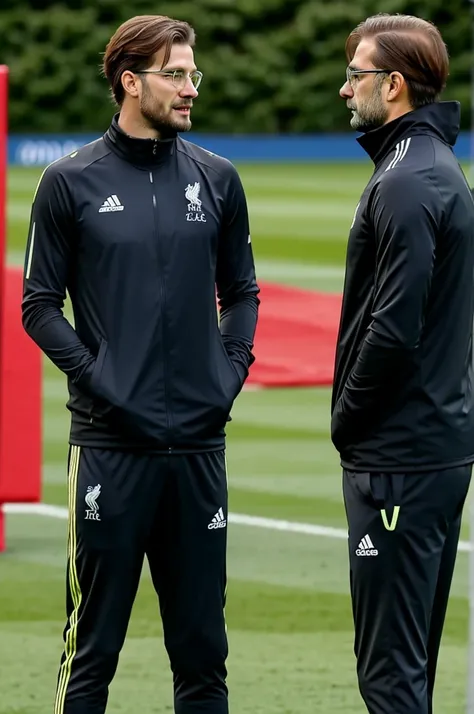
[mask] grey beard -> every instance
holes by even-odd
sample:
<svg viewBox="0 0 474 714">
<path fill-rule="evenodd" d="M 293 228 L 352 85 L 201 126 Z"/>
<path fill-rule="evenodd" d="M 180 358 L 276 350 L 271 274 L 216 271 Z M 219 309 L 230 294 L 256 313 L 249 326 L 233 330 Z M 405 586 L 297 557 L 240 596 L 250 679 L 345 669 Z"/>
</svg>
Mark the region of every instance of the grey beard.
<svg viewBox="0 0 474 714">
<path fill-rule="evenodd" d="M 364 133 L 366 133 L 381 126 L 385 123 L 385 117 L 380 115 L 367 118 L 362 117 L 356 112 L 352 116 L 350 123 L 351 127 L 355 130 Z"/>
<path fill-rule="evenodd" d="M 351 120 L 350 124 L 352 128 L 360 132 L 366 133 L 371 130 L 376 129 L 384 125 L 387 120 L 388 112 L 382 100 L 382 87 L 383 79 L 377 78 L 372 95 L 361 108 L 360 112 L 356 109 Z"/>
</svg>

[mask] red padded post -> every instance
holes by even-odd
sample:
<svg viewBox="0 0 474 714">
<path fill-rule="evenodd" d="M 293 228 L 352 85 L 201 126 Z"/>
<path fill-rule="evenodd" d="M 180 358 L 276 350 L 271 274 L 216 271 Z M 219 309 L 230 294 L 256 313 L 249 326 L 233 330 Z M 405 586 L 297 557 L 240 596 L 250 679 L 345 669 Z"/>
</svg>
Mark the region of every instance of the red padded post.
<svg viewBox="0 0 474 714">
<path fill-rule="evenodd" d="M 8 92 L 8 67 L 5 65 L 0 65 L 0 307 L 3 302 L 3 292 L 5 261 L 6 221 L 6 182 L 7 160 Z M 2 506 L 2 502 L 0 497 L 0 552 L 4 550 L 5 546 L 5 521 Z M 0 335 L 1 337 L 3 328 L 0 316 Z"/>
<path fill-rule="evenodd" d="M 6 240 L 6 184 L 7 162 L 7 110 L 8 68 L 0 65 L 0 551 L 5 550 L 5 517 L 2 505 L 11 502 L 38 502 L 40 498 L 41 482 L 42 404 L 41 393 L 42 379 L 41 370 L 42 360 L 40 351 L 23 329 L 21 315 L 23 270 L 19 268 L 6 268 L 5 252 Z"/>
</svg>

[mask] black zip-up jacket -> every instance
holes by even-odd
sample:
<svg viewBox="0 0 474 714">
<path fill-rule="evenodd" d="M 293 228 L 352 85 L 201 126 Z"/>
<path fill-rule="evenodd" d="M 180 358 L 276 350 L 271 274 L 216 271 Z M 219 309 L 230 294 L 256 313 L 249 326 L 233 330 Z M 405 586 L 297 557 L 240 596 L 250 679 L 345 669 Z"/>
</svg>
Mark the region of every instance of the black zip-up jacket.
<svg viewBox="0 0 474 714">
<path fill-rule="evenodd" d="M 69 398 L 67 406 L 72 412 L 70 442 L 75 445 L 154 451 L 194 451 L 222 449 L 225 443 L 224 427 L 254 359 L 252 351 L 259 302 L 245 196 L 238 174 L 230 162 L 176 136 L 162 141 L 131 138 L 122 132 L 115 116 L 105 136 L 49 166 L 41 178 L 33 203 L 25 266 L 23 321 L 26 331 L 58 368 L 68 376 Z M 62 313 L 66 292 L 70 295 L 74 317 L 74 329 Z M 221 311 L 219 323 L 216 294 Z"/>
<path fill-rule="evenodd" d="M 460 109 L 457 102 L 441 102 L 415 110 L 361 137 L 359 142 L 373 160 L 376 168 L 358 204 L 349 237 L 341 322 L 337 346 L 332 405 L 332 441 L 341 454 L 342 467 L 351 470 L 397 472 L 438 469 L 474 462 L 474 409 L 472 355 L 472 338 L 474 307 L 474 204 L 472 194 L 452 149 L 459 131 Z"/>
</svg>

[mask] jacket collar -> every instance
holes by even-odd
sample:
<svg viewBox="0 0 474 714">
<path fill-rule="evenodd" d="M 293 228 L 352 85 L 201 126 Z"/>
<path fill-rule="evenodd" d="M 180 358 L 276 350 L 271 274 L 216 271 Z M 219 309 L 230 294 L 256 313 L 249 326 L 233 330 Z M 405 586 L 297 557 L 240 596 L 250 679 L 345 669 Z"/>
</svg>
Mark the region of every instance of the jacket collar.
<svg viewBox="0 0 474 714">
<path fill-rule="evenodd" d="M 362 147 L 368 154 L 376 166 L 382 162 L 399 141 L 408 136 L 421 135 L 430 135 L 453 147 L 457 139 L 460 128 L 460 102 L 451 102 L 436 102 L 412 111 L 388 123 L 361 136 L 357 140 Z"/>
<path fill-rule="evenodd" d="M 116 114 L 113 118 L 110 126 L 104 136 L 104 140 L 111 150 L 125 160 L 135 165 L 139 166 L 148 167 L 160 164 L 167 160 L 175 151 L 176 143 L 176 133 L 165 139 L 143 139 L 130 136 L 121 129 L 118 123 L 119 114 Z"/>
</svg>

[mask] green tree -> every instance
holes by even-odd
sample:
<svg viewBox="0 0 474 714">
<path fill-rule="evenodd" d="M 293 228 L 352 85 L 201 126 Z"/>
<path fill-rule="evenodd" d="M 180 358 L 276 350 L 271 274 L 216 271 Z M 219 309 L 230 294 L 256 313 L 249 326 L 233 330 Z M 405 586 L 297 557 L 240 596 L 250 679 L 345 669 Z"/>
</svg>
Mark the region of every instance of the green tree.
<svg viewBox="0 0 474 714">
<path fill-rule="evenodd" d="M 465 0 L 387 0 L 361 0 L 356 4 L 347 0 L 193 0 L 164 0 L 158 11 L 191 22 L 197 33 L 196 59 L 205 76 L 194 114 L 194 129 L 201 131 L 231 133 L 251 133 L 342 131 L 348 130 L 347 108 L 338 96 L 345 69 L 344 43 L 348 33 L 361 19 L 381 11 L 414 14 L 435 22 L 441 30 L 451 55 L 451 74 L 445 98 L 456 98 L 463 103 L 463 127 L 469 126 L 471 48 L 469 3 Z M 108 39 L 118 25 L 132 14 L 155 13 L 157 7 L 149 0 L 134 0 L 132 13 L 128 3 L 111 0 L 69 0 L 67 6 L 43 0 L 3 0 L 0 27 L 0 61 L 10 65 L 10 131 L 66 132 L 71 131 L 102 131 L 108 124 L 114 108 L 109 97 L 107 85 L 99 71 L 101 57 Z"/>
</svg>

